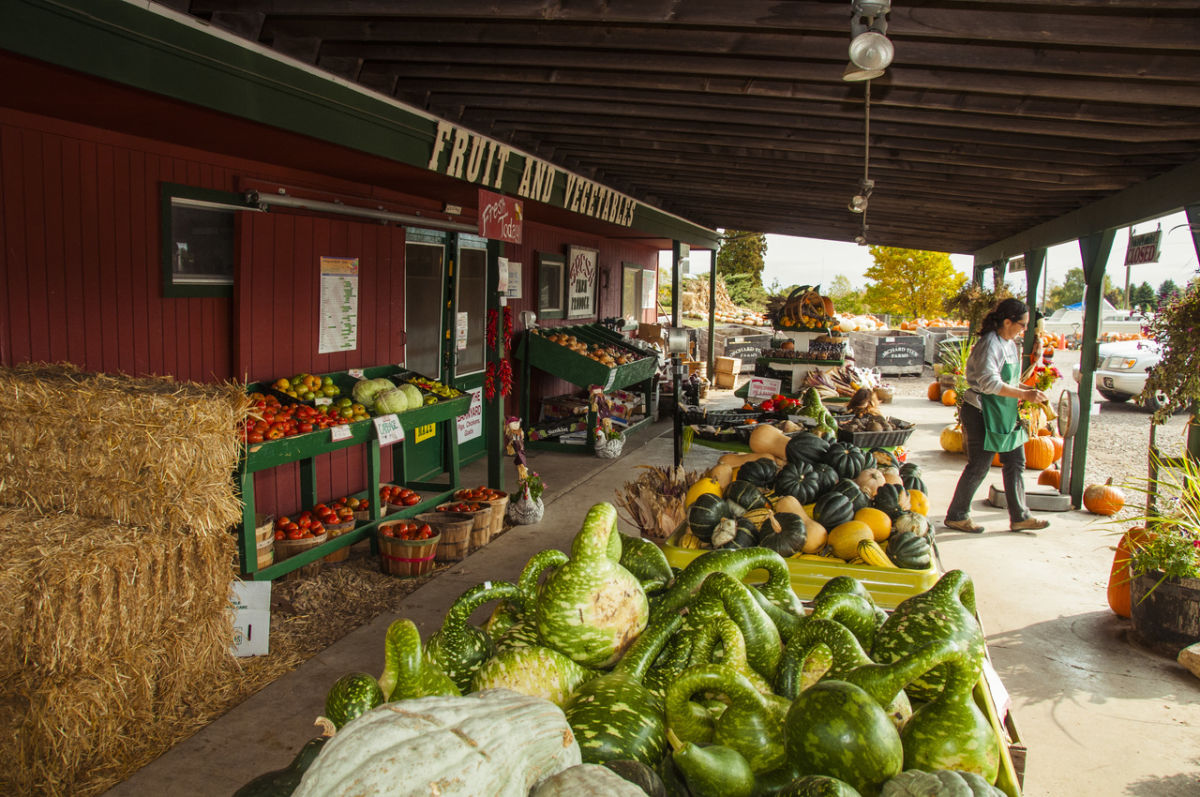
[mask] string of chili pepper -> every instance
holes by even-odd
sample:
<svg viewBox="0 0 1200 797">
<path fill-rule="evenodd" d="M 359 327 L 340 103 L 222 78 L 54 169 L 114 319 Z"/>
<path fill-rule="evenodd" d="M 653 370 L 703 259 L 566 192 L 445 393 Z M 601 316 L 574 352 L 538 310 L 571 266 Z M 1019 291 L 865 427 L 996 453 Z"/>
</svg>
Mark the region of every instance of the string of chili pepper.
<svg viewBox="0 0 1200 797">
<path fill-rule="evenodd" d="M 511 394 L 513 389 L 513 376 L 511 364 L 507 358 L 500 361 L 497 369 L 500 382 L 500 392 L 502 396 L 507 396 Z"/>
<path fill-rule="evenodd" d="M 504 347 L 501 353 L 502 357 L 512 350 L 513 324 L 513 315 L 511 307 L 505 306 L 503 310 L 503 333 Z"/>
<path fill-rule="evenodd" d="M 497 310 L 495 308 L 487 310 L 487 350 L 494 350 L 497 340 L 497 327 L 498 323 L 497 314 Z"/>
<path fill-rule="evenodd" d="M 496 370 L 494 362 L 488 362 L 485 373 L 484 394 L 487 401 L 491 401 L 495 399 L 496 390 L 495 389 L 495 378 Z"/>
</svg>

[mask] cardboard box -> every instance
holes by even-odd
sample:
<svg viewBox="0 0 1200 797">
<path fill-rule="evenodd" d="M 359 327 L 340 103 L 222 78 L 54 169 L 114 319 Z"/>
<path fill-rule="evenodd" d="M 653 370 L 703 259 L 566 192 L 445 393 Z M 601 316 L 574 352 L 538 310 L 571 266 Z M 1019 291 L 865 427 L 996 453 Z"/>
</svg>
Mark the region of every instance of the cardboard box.
<svg viewBox="0 0 1200 797">
<path fill-rule="evenodd" d="M 235 638 L 232 652 L 237 658 L 269 654 L 270 604 L 271 581 L 234 581 L 231 605 L 234 615 L 233 622 Z"/>
<path fill-rule="evenodd" d="M 569 422 L 565 420 L 540 427 L 532 427 L 528 433 L 528 439 L 532 441 L 558 438 L 581 430 L 586 431 L 587 425 L 585 421 Z"/>
<path fill-rule="evenodd" d="M 655 324 L 639 323 L 636 337 L 650 342 L 662 342 L 664 326 L 660 324 Z"/>
<path fill-rule="evenodd" d="M 719 371 L 715 374 L 716 380 L 715 384 L 718 389 L 734 389 L 737 379 L 737 374 Z"/>
<path fill-rule="evenodd" d="M 742 359 L 735 357 L 717 356 L 715 366 L 717 374 L 729 374 L 736 375 L 740 373 L 742 364 Z"/>
<path fill-rule="evenodd" d="M 564 395 L 543 398 L 541 405 L 542 415 L 540 420 L 545 421 L 563 420 L 587 414 L 589 406 L 587 398 L 581 395 L 568 394 Z"/>
</svg>

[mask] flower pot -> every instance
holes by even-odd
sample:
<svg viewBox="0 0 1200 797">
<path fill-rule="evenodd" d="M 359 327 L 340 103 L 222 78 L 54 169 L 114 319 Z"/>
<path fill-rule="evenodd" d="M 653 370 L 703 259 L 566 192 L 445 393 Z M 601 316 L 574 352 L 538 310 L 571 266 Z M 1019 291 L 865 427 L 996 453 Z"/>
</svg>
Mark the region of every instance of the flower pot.
<svg viewBox="0 0 1200 797">
<path fill-rule="evenodd" d="M 1171 651 L 1176 656 L 1180 650 L 1200 640 L 1200 579 L 1163 579 L 1162 571 L 1151 571 L 1134 577 L 1130 583 L 1132 623 L 1135 638 L 1149 645 Z"/>
</svg>

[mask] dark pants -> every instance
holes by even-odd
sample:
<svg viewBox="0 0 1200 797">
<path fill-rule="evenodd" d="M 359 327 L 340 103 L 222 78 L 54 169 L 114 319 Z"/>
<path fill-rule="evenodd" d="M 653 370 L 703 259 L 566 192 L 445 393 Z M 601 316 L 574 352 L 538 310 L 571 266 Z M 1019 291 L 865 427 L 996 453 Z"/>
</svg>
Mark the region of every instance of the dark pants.
<svg viewBox="0 0 1200 797">
<path fill-rule="evenodd" d="M 964 402 L 961 408 L 960 416 L 964 437 L 964 449 L 967 454 L 968 462 L 960 477 L 946 515 L 946 520 L 962 520 L 969 516 L 971 501 L 990 470 L 994 452 L 984 450 L 984 424 L 981 410 Z M 1025 492 L 1023 480 L 1025 458 L 1023 445 L 1011 451 L 999 454 L 1010 522 L 1015 523 L 1026 519 L 1029 515 L 1025 502 Z"/>
</svg>

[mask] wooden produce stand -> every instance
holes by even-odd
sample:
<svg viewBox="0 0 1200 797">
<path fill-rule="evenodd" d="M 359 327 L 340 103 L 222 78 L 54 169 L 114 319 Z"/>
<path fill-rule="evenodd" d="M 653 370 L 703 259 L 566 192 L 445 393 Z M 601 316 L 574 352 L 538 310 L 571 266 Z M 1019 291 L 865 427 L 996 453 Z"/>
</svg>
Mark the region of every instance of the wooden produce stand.
<svg viewBox="0 0 1200 797">
<path fill-rule="evenodd" d="M 521 344 L 516 347 L 516 354 L 523 362 L 519 404 L 526 429 L 533 428 L 534 418 L 531 409 L 530 381 L 532 369 L 537 369 L 571 383 L 585 390 L 594 384 L 606 390 L 629 388 L 642 394 L 644 406 L 649 409 L 652 389 L 652 378 L 657 368 L 657 358 L 652 354 L 630 345 L 623 336 L 599 324 L 587 324 L 549 329 L 547 333 L 562 333 L 575 336 L 579 341 L 627 350 L 637 355 L 638 359 L 611 367 L 549 340 L 542 334 L 532 331 L 525 332 Z M 587 446 L 571 445 L 551 440 L 531 440 L 526 443 L 527 448 L 592 453 L 597 422 L 595 413 L 589 410 L 587 417 Z M 630 433 L 653 421 L 648 411 L 643 420 L 625 427 L 624 433 Z"/>
<path fill-rule="evenodd" d="M 249 445 L 236 471 L 236 479 L 243 501 L 243 518 L 239 528 L 239 552 L 244 577 L 256 580 L 271 580 L 318 560 L 330 553 L 370 537 L 373 552 L 377 550 L 376 528 L 383 516 L 379 493 L 380 483 L 381 446 L 373 419 Z M 361 446 L 366 460 L 367 489 L 354 497 L 366 497 L 370 504 L 370 519 L 357 522 L 354 529 L 286 559 L 261 569 L 256 564 L 254 473 L 294 462 L 299 464 L 301 505 L 311 507 L 317 503 L 316 459 L 321 455 L 353 446 Z M 394 483 L 416 489 L 437 491 L 416 505 L 392 512 L 387 519 L 409 517 L 430 510 L 450 497 L 460 486 L 456 418 L 468 410 L 471 395 L 464 394 L 397 414 L 397 418 L 407 431 L 436 422 L 444 427 L 446 483 L 409 481 L 402 442 L 392 445 Z M 361 370 L 362 378 L 386 377 L 400 383 L 417 373 L 395 366 L 380 366 Z M 346 396 L 360 377 L 358 371 L 320 374 L 332 378 Z M 248 385 L 248 392 L 273 392 L 267 383 Z M 341 440 L 334 436 L 348 435 Z"/>
</svg>

